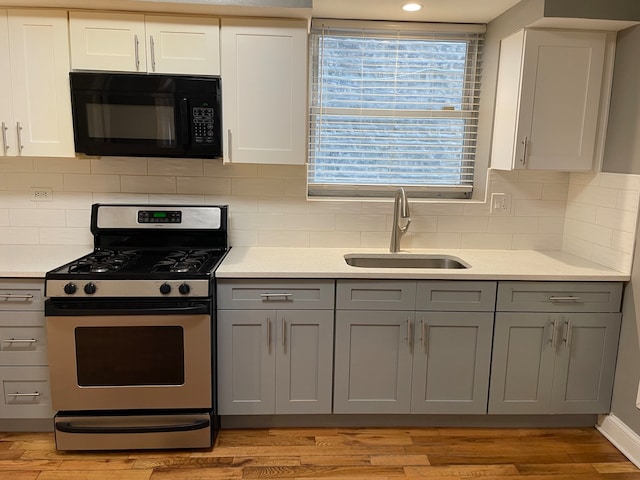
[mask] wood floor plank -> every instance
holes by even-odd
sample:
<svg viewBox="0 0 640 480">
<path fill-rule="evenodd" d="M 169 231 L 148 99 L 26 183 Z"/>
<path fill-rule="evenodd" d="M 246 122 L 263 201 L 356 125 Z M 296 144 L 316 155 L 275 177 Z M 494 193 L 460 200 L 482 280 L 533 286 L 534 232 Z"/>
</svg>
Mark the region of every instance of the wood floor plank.
<svg viewBox="0 0 640 480">
<path fill-rule="evenodd" d="M 433 454 L 429 453 L 428 458 L 431 465 L 480 464 L 512 464 L 521 463 L 525 464 L 530 463 L 538 464 L 545 463 L 573 463 L 572 458 L 567 454 L 548 454 L 530 455 L 526 453 L 518 453 L 509 455 L 496 454 L 490 455 L 486 453 L 462 455 L 453 455 Z"/>
<path fill-rule="evenodd" d="M 518 475 L 519 473 L 514 465 L 452 465 L 448 466 L 405 466 L 404 470 L 407 476 L 414 476 L 443 477 L 458 477 L 495 476 L 505 476 Z"/>
<path fill-rule="evenodd" d="M 43 471 L 37 478 L 37 480 L 149 480 L 152 474 L 152 470 L 121 470 L 119 471 Z"/>
<path fill-rule="evenodd" d="M 300 478 L 335 477 L 362 478 L 369 479 L 381 477 L 404 477 L 404 472 L 403 467 L 399 466 L 316 466 L 304 465 L 299 467 L 249 467 L 244 469 L 243 476 L 244 479 L 282 478 L 293 479 Z"/>
</svg>

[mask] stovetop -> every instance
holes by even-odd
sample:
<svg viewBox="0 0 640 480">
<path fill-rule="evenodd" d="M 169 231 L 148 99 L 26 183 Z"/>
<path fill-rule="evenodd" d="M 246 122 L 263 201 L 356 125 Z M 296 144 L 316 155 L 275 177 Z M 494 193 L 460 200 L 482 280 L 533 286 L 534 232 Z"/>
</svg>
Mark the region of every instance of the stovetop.
<svg viewBox="0 0 640 480">
<path fill-rule="evenodd" d="M 228 251 L 227 220 L 227 206 L 186 205 L 139 205 L 93 204 L 91 215 L 91 230 L 94 236 L 94 251 L 48 272 L 45 279 L 46 294 L 51 298 L 65 298 L 70 299 L 107 297 L 111 298 L 192 297 L 206 297 L 212 295 L 212 280 L 215 269 Z"/>
</svg>

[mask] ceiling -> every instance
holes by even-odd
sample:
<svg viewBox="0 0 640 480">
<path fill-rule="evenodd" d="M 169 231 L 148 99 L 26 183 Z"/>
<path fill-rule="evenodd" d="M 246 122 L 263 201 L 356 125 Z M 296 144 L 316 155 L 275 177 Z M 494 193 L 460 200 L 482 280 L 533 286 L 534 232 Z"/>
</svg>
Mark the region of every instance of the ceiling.
<svg viewBox="0 0 640 480">
<path fill-rule="evenodd" d="M 313 18 L 330 18 L 402 21 L 465 23 L 487 23 L 519 2 L 521 0 L 411 0 L 423 5 L 423 9 L 419 12 L 411 13 L 404 12 L 401 7 L 410 0 L 313 0 Z"/>
</svg>

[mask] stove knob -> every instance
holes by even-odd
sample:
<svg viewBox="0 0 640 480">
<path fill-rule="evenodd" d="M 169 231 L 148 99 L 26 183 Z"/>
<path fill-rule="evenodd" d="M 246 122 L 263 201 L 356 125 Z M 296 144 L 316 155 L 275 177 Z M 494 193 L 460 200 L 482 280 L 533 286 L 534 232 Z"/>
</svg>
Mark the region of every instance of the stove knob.
<svg viewBox="0 0 640 480">
<path fill-rule="evenodd" d="M 97 288 L 96 289 L 96 285 L 94 283 L 90 282 L 84 286 L 84 292 L 89 295 L 95 293 Z"/>
<path fill-rule="evenodd" d="M 184 295 L 189 294 L 190 290 L 190 286 L 188 284 L 184 283 L 179 286 L 179 292 Z"/>
<path fill-rule="evenodd" d="M 159 289 L 161 294 L 169 294 L 171 291 L 171 287 L 169 284 L 165 283 L 163 283 L 160 287 Z"/>
<path fill-rule="evenodd" d="M 76 285 L 72 283 L 69 283 L 64 286 L 64 292 L 67 294 L 74 294 L 77 290 L 77 289 Z"/>
</svg>

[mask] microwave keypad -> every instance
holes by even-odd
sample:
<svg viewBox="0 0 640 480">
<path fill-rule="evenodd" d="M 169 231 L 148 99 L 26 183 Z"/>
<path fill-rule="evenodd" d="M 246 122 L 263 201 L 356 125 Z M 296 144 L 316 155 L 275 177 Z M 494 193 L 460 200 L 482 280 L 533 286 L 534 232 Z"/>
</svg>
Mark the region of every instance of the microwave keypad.
<svg viewBox="0 0 640 480">
<path fill-rule="evenodd" d="M 212 143 L 214 140 L 214 109 L 210 107 L 195 107 L 192 109 L 192 113 L 194 132 L 194 139 L 195 143 Z"/>
</svg>

